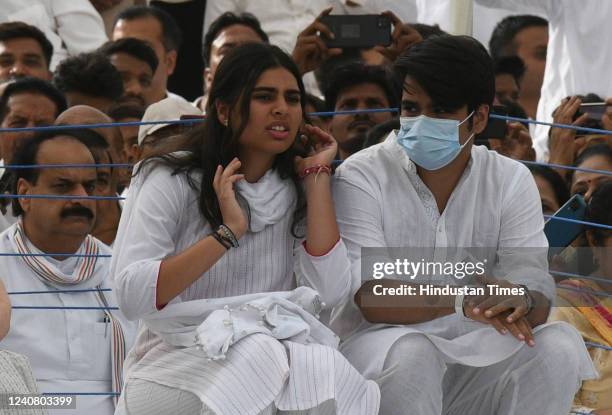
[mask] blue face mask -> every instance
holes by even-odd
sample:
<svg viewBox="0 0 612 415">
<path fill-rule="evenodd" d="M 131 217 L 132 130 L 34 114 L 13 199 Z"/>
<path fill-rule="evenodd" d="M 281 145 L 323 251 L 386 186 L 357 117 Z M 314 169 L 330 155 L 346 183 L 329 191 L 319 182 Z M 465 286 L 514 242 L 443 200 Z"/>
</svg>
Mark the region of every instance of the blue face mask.
<svg viewBox="0 0 612 415">
<path fill-rule="evenodd" d="M 424 115 L 416 117 L 400 117 L 401 128 L 397 136 L 398 142 L 413 162 L 426 170 L 438 170 L 451 163 L 472 138 L 473 133 L 462 146 L 459 142 L 459 126 L 472 117 L 474 111 L 464 120 L 460 122 L 456 120 L 431 118 Z"/>
</svg>

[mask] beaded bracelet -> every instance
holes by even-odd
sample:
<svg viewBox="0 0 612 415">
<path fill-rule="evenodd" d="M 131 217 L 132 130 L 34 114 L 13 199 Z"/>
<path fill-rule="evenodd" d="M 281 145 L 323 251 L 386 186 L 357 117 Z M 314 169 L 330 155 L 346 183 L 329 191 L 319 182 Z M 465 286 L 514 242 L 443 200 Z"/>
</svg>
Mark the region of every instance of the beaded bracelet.
<svg viewBox="0 0 612 415">
<path fill-rule="evenodd" d="M 223 224 L 221 224 L 218 229 L 221 233 L 221 237 L 231 244 L 231 246 L 235 248 L 240 246 L 239 245 L 238 241 L 234 234 L 230 228 Z"/>
<path fill-rule="evenodd" d="M 209 236 L 211 236 L 216 240 L 227 250 L 228 250 L 232 247 L 231 246 L 227 241 L 225 241 L 216 231 L 209 234 Z"/>
<path fill-rule="evenodd" d="M 314 165 L 316 166 L 309 167 L 303 170 L 301 174 L 299 176 L 300 179 L 303 179 L 309 175 L 314 173 L 318 176 L 319 173 L 323 171 L 329 175 L 331 175 L 332 171 L 331 167 L 328 165 Z"/>
</svg>

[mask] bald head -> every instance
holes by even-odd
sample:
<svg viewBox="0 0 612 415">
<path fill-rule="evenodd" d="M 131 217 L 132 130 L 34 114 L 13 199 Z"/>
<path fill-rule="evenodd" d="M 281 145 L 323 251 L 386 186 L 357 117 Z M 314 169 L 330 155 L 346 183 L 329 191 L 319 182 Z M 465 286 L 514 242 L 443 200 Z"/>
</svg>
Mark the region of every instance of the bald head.
<svg viewBox="0 0 612 415">
<path fill-rule="evenodd" d="M 107 115 L 101 111 L 93 107 L 85 105 L 77 105 L 69 108 L 60 114 L 56 120 L 56 125 L 71 125 L 84 124 L 84 125 L 113 123 L 113 120 Z M 118 127 L 106 127 L 102 128 L 96 128 L 93 130 L 103 136 L 111 148 L 114 158 L 118 158 L 122 161 L 123 147 L 123 142 L 120 131 Z"/>
</svg>

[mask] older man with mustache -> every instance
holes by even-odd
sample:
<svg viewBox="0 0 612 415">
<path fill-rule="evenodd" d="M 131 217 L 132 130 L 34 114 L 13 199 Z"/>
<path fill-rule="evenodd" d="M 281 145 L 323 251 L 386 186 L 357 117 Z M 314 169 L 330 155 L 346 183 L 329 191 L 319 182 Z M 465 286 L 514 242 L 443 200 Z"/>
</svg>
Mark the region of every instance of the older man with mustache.
<svg viewBox="0 0 612 415">
<path fill-rule="evenodd" d="M 36 294 L 12 296 L 13 308 L 10 331 L 2 341 L 2 348 L 25 355 L 30 361 L 40 392 L 94 393 L 99 395 L 77 397 L 76 413 L 111 414 L 115 411 L 112 392 L 120 392 L 122 364 L 135 332 L 135 327 L 124 319 L 120 312 L 111 309 L 116 303 L 109 274 L 110 249 L 89 234 L 95 222 L 96 201 L 85 198 L 95 193 L 97 176 L 95 167 L 43 167 L 47 165 L 94 165 L 95 159 L 91 150 L 106 144 L 103 137 L 90 130 L 63 130 L 38 134 L 24 142 L 14 157 L 15 164 L 43 166 L 36 168 L 11 170 L 11 192 L 21 196 L 13 201 L 13 210 L 19 217 L 19 221 L 0 234 L 0 278 L 9 292 L 28 292 Z M 74 409 L 63 409 L 54 413 L 74 413 Z M 43 306 L 51 309 L 35 310 L 26 307 Z M 46 194 L 51 198 L 36 198 Z"/>
</svg>

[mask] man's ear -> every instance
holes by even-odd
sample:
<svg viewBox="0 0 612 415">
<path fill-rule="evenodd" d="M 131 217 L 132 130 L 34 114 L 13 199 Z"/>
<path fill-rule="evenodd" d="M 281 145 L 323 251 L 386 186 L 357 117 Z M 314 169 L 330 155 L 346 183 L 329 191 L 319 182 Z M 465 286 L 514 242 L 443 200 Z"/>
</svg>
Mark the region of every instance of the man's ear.
<svg viewBox="0 0 612 415">
<path fill-rule="evenodd" d="M 167 75 L 169 76 L 173 74 L 175 70 L 176 66 L 177 56 L 177 51 L 173 50 L 171 51 L 166 52 L 165 61 L 167 69 Z"/>
<path fill-rule="evenodd" d="M 488 122 L 490 106 L 482 104 L 478 106 L 474 113 L 473 118 L 473 133 L 478 134 L 482 133 L 486 127 Z"/>
<path fill-rule="evenodd" d="M 594 234 L 592 230 L 586 230 L 585 233 L 586 238 L 589 246 L 593 247 L 597 246 L 597 243 Z"/>
<path fill-rule="evenodd" d="M 31 193 L 32 185 L 28 181 L 23 178 L 20 178 L 17 183 L 17 195 L 28 195 Z M 28 198 L 21 198 L 17 200 L 23 211 L 27 213 L 30 208 L 30 204 L 32 199 Z"/>
</svg>

